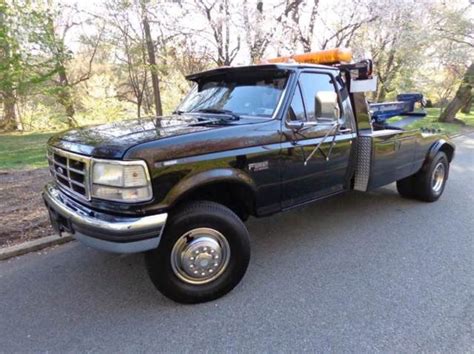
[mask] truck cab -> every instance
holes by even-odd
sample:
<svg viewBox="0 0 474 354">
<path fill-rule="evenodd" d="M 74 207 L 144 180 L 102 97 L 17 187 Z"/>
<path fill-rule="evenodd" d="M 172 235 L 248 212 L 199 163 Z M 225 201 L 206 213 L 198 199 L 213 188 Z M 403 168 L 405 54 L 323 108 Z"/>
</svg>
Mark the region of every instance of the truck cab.
<svg viewBox="0 0 474 354">
<path fill-rule="evenodd" d="M 329 65 L 313 64 L 320 53 L 312 55 L 310 63 L 285 60 L 249 66 L 219 68 L 187 76 L 195 85 L 172 116 L 146 118 L 76 129 L 56 135 L 49 141 L 48 156 L 53 181 L 46 186 L 43 195 L 53 224 L 58 232 L 70 232 L 80 241 L 94 248 L 121 253 L 144 252 L 148 272 L 153 283 L 164 294 L 177 302 L 192 303 L 212 300 L 229 292 L 244 277 L 250 257 L 249 235 L 244 223 L 249 216 L 262 217 L 352 190 L 366 191 L 394 182 L 402 196 L 431 202 L 441 197 L 448 176 L 449 164 L 454 156 L 454 145 L 442 135 L 373 125 L 365 96 L 365 83 L 371 81 L 371 62 L 344 64 L 332 58 Z"/>
</svg>

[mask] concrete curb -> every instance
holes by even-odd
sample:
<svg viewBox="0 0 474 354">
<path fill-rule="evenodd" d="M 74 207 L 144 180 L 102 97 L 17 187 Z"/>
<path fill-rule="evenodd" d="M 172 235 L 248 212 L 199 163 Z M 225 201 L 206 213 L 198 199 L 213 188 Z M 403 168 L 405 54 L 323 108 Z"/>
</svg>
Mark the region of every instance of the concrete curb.
<svg viewBox="0 0 474 354">
<path fill-rule="evenodd" d="M 66 243 L 75 239 L 69 234 L 65 234 L 61 237 L 58 235 L 53 235 L 26 242 L 21 244 L 8 247 L 4 248 L 0 248 L 0 260 L 5 260 L 13 257 L 22 255 L 27 253 L 37 251 L 49 247 Z"/>
</svg>

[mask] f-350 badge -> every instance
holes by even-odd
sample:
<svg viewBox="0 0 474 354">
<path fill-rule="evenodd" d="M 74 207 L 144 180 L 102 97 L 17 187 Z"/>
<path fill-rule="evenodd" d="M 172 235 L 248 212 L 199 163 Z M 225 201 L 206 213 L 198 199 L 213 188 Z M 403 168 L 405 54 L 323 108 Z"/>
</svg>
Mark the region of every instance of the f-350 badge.
<svg viewBox="0 0 474 354">
<path fill-rule="evenodd" d="M 249 170 L 255 172 L 265 170 L 269 168 L 269 162 L 267 161 L 261 161 L 263 162 L 250 163 L 248 166 Z"/>
</svg>

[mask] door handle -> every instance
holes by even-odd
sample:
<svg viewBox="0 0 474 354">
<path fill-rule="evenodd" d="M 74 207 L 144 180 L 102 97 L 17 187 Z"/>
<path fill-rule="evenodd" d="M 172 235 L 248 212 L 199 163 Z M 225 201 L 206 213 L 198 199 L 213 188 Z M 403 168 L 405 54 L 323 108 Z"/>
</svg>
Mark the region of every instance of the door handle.
<svg viewBox="0 0 474 354">
<path fill-rule="evenodd" d="M 350 128 L 340 128 L 339 127 L 338 132 L 342 134 L 348 133 L 351 133 L 352 131 L 352 129 Z"/>
</svg>

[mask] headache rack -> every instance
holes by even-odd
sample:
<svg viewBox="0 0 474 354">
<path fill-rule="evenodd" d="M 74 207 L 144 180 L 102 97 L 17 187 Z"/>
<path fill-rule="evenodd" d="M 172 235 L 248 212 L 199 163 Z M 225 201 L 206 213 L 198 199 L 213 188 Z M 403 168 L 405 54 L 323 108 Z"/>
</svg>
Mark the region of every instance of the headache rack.
<svg viewBox="0 0 474 354">
<path fill-rule="evenodd" d="M 90 158 L 80 155 L 72 153 L 60 149 L 49 147 L 47 153 L 48 162 L 51 174 L 59 187 L 65 192 L 84 200 L 90 200 L 89 175 Z"/>
</svg>

